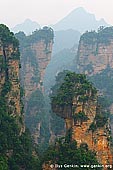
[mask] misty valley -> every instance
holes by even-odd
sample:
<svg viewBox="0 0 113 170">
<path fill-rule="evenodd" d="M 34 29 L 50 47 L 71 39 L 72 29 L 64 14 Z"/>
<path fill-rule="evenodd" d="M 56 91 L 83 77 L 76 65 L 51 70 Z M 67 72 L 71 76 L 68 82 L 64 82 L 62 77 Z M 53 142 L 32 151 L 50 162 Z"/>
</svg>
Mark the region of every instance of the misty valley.
<svg viewBox="0 0 113 170">
<path fill-rule="evenodd" d="M 81 7 L 75 11 L 52 27 L 46 26 L 42 28 L 36 24 L 38 28 L 32 31 L 28 29 L 24 31 L 17 27 L 12 32 L 5 24 L 0 24 L 0 170 L 56 170 L 60 169 L 65 170 L 71 169 L 80 170 L 106 170 L 113 169 L 113 27 L 101 20 L 97 22 L 93 16 L 87 13 Z M 71 17 L 77 19 L 80 14 L 86 15 L 87 24 L 82 23 L 82 18 L 79 23 L 69 23 Z M 32 24 L 32 21 L 27 20 L 27 23 Z M 88 22 L 87 18 L 90 18 L 92 22 Z M 15 32 L 16 29 L 20 31 Z"/>
</svg>

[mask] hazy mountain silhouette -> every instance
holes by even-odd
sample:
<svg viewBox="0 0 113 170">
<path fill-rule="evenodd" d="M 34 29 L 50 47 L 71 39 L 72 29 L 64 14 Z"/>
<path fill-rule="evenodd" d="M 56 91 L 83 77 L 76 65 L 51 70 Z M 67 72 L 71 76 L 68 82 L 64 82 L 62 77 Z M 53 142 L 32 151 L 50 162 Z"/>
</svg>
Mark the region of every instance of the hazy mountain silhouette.
<svg viewBox="0 0 113 170">
<path fill-rule="evenodd" d="M 37 29 L 41 28 L 40 27 L 40 25 L 36 22 L 33 21 L 29 19 L 27 19 L 22 23 L 17 25 L 13 28 L 11 30 L 15 33 L 20 32 L 18 31 L 22 31 L 26 34 L 29 35 L 30 34 Z"/>
<path fill-rule="evenodd" d="M 59 22 L 52 26 L 53 28 L 53 29 L 57 30 L 61 30 L 74 29 L 80 31 L 82 33 L 86 31 L 87 30 L 96 30 L 100 27 L 98 26 L 108 26 L 110 25 L 106 23 L 104 19 L 96 20 L 95 15 L 93 14 L 88 13 L 84 8 L 80 7 L 74 10 L 61 20 Z"/>
<path fill-rule="evenodd" d="M 55 31 L 54 34 L 54 39 L 53 50 L 53 54 L 57 53 L 65 48 L 72 48 L 74 44 L 78 44 L 80 36 L 80 32 L 79 32 L 75 30 L 69 29 L 70 30 L 60 31 Z"/>
</svg>

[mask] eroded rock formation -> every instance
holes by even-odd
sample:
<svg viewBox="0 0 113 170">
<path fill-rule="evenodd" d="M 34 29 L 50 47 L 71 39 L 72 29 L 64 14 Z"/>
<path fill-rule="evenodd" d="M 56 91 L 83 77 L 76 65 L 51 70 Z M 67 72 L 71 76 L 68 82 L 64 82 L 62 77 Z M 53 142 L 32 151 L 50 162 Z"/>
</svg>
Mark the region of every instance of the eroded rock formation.
<svg viewBox="0 0 113 170">
<path fill-rule="evenodd" d="M 96 155 L 99 162 L 104 165 L 112 165 L 112 159 L 113 157 L 110 145 L 110 137 L 111 139 L 110 133 L 111 129 L 110 128 L 110 123 L 108 118 L 108 121 L 104 122 L 105 123 L 102 127 L 101 124 L 102 123 L 101 121 L 106 121 L 102 118 L 102 109 L 100 112 L 98 109 L 97 101 L 92 99 L 91 99 L 83 105 L 83 103 L 78 103 L 74 102 L 74 105 L 76 105 L 76 111 L 73 113 L 76 115 L 80 113 L 80 112 L 84 112 L 88 119 L 86 120 L 88 121 L 83 121 L 81 124 L 81 120 L 78 121 L 74 123 L 72 119 L 73 126 L 72 124 L 73 134 L 72 138 L 77 141 L 78 146 L 79 146 L 83 143 L 89 144 L 88 145 L 89 149 L 96 152 Z M 100 118 L 100 120 L 97 120 L 96 119 L 99 115 L 99 114 L 101 115 Z M 97 126 L 98 121 L 100 121 L 99 124 Z M 68 126 L 70 126 L 69 124 Z"/>
<path fill-rule="evenodd" d="M 112 165 L 113 163 L 113 156 L 111 144 L 111 129 L 109 119 L 109 111 L 101 106 L 98 101 L 97 92 L 95 88 L 88 82 L 84 76 L 85 75 L 77 75 L 74 73 L 69 73 L 65 78 L 63 83 L 58 91 L 56 96 L 53 95 L 52 102 L 52 109 L 56 114 L 65 119 L 67 132 L 70 129 L 72 129 L 72 139 L 77 141 L 77 144 L 79 148 L 81 144 L 87 144 L 89 149 L 95 152 L 97 158 L 99 162 L 103 165 L 104 169 L 106 169 L 105 167 L 108 163 L 108 165 Z M 54 95 L 54 90 L 53 93 Z"/>
<path fill-rule="evenodd" d="M 113 27 L 109 27 L 104 29 L 102 27 L 98 32 L 98 33 L 94 31 L 90 32 L 87 32 L 82 35 L 80 39 L 78 50 L 78 68 L 81 73 L 84 73 L 90 75 L 99 73 L 105 69 L 109 65 L 112 69 L 113 67 Z"/>
<path fill-rule="evenodd" d="M 20 74 L 19 76 L 20 58 L 19 49 L 18 45 L 19 45 L 17 40 L 11 32 L 10 34 L 10 32 L 6 26 L 2 25 L 1 26 L 1 30 L 2 28 L 5 34 L 4 36 L 1 31 L 0 44 L 0 93 L 1 97 L 4 97 L 6 104 L 8 114 L 12 116 L 13 117 L 15 117 L 17 122 L 20 127 L 20 134 L 22 131 L 23 133 L 25 129 L 24 125 L 23 112 L 22 100 L 20 84 Z M 21 122 L 20 120 L 21 118 Z"/>
<path fill-rule="evenodd" d="M 47 27 L 47 28 L 44 27 L 43 29 L 35 32 L 31 36 L 25 37 L 27 38 L 23 41 L 21 42 L 20 40 L 21 50 L 21 54 L 22 72 L 22 77 L 25 90 L 25 96 L 27 100 L 33 92 L 38 88 L 38 89 L 43 90 L 43 79 L 45 72 L 45 70 L 50 61 L 52 52 L 53 40 L 53 31 L 52 29 Z"/>
<path fill-rule="evenodd" d="M 52 52 L 53 40 L 54 34 L 53 36 L 53 31 L 51 28 L 45 27 L 42 29 L 36 30 L 33 34 L 29 36 L 25 36 L 25 34 L 20 32 L 16 35 L 17 37 L 20 41 L 21 63 L 21 71 L 22 83 L 24 87 L 25 93 L 25 115 L 26 125 L 28 126 L 34 137 L 35 143 L 38 143 L 38 139 L 40 138 L 40 129 L 43 128 L 42 122 L 44 122 L 44 112 L 45 114 L 44 108 L 45 106 L 43 94 L 44 90 L 43 85 L 43 80 L 45 72 L 45 70 L 47 66 L 50 61 Z"/>
</svg>

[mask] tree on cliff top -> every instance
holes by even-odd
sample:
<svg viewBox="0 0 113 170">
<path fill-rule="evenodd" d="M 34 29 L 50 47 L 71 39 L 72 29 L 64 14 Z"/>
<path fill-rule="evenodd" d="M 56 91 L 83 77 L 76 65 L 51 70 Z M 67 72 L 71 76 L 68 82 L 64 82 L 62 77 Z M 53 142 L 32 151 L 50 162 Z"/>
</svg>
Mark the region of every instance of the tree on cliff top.
<svg viewBox="0 0 113 170">
<path fill-rule="evenodd" d="M 9 28 L 5 25 L 4 24 L 0 24 L 0 39 L 2 44 L 5 45 L 13 44 L 14 46 L 18 46 L 19 44 L 18 40 L 16 39 L 13 32 L 10 32 Z"/>
<path fill-rule="evenodd" d="M 80 41 L 83 41 L 85 45 L 86 44 L 91 44 L 89 45 L 93 44 L 97 44 L 98 46 L 98 43 L 101 43 L 106 45 L 109 44 L 111 39 L 113 39 L 113 25 L 112 27 L 108 27 L 104 28 L 105 27 L 100 27 L 98 30 L 98 32 L 94 31 L 89 31 L 91 32 L 86 31 L 86 33 L 85 33 L 81 36 Z"/>
<path fill-rule="evenodd" d="M 44 41 L 46 44 L 46 45 L 52 41 L 53 41 L 54 36 L 54 32 L 52 28 L 50 27 L 44 26 L 46 27 L 44 27 L 41 29 L 34 31 L 31 35 L 27 36 L 23 33 L 25 32 L 21 32 L 21 31 L 15 34 L 15 35 L 20 42 L 21 48 L 26 47 L 27 47 L 33 43 L 35 43 L 39 41 L 44 40 Z"/>
<path fill-rule="evenodd" d="M 69 106 L 72 110 L 73 100 L 75 97 L 79 99 L 77 100 L 80 102 L 85 102 L 91 97 L 95 97 L 95 96 L 97 92 L 95 88 L 96 87 L 93 87 L 91 83 L 87 80 L 85 75 L 81 74 L 77 74 L 74 72 L 66 71 L 65 70 L 64 75 L 60 73 L 56 79 L 57 80 L 61 80 L 59 81 L 61 82 L 57 82 L 52 88 L 51 99 L 52 108 L 54 112 L 56 106 L 58 108 L 63 108 Z M 60 79 L 58 77 L 60 76 L 63 75 L 63 81 L 61 77 Z M 59 84 L 59 87 L 56 86 Z"/>
</svg>

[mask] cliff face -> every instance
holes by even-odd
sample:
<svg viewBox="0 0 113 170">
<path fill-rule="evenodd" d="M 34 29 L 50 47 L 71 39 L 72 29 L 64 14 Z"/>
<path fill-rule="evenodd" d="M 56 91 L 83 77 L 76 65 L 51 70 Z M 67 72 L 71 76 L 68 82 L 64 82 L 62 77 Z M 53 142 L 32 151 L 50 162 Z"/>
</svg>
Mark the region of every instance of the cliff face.
<svg viewBox="0 0 113 170">
<path fill-rule="evenodd" d="M 52 52 L 53 41 L 51 40 L 47 45 L 44 40 L 41 40 L 41 41 L 34 44 L 33 45 L 32 47 L 33 51 L 36 51 L 36 57 L 39 68 L 40 74 L 40 78 L 43 83 L 44 73 L 45 75 L 45 70 L 50 61 Z"/>
<path fill-rule="evenodd" d="M 13 36 L 13 34 L 9 36 L 8 32 L 9 32 L 8 28 L 4 26 L 1 25 L 1 28 L 4 29 L 4 33 L 6 30 L 6 35 L 1 35 L 0 48 L 0 93 L 1 97 L 4 97 L 6 103 L 7 111 L 10 116 L 15 117 L 17 122 L 20 127 L 20 132 L 24 132 L 23 116 L 22 109 L 21 97 L 20 90 L 20 81 L 19 70 L 20 62 L 18 46 L 18 42 Z M 22 120 L 20 123 L 19 119 L 23 119 Z M 5 36 L 3 37 L 1 36 Z M 5 39 L 3 38 L 5 37 Z"/>
<path fill-rule="evenodd" d="M 79 147 L 83 144 L 87 144 L 89 149 L 95 152 L 98 160 L 103 166 L 108 165 L 106 164 L 112 165 L 113 161 L 112 163 L 113 155 L 111 145 L 111 133 L 110 135 L 111 129 L 109 119 L 109 113 L 107 109 L 103 108 L 102 107 L 98 101 L 96 89 L 89 83 L 83 75 L 77 75 L 73 73 L 73 74 L 65 77 L 64 82 L 61 86 L 57 93 L 57 97 L 53 95 L 52 102 L 52 109 L 56 114 L 65 119 L 67 132 L 69 131 L 68 130 L 72 129 L 72 139 L 77 141 L 77 146 Z M 54 90 L 53 93 L 54 95 Z"/>
<path fill-rule="evenodd" d="M 23 76 L 24 81 L 25 93 L 26 99 L 28 99 L 34 90 L 35 91 L 38 87 L 38 89 L 43 90 L 42 83 L 43 83 L 43 79 L 45 72 L 45 70 L 49 62 L 50 62 L 52 50 L 52 46 L 53 42 L 52 41 L 46 45 L 45 41 L 44 40 L 40 40 L 40 41 L 33 44 L 31 46 L 24 49 L 24 52 L 22 54 L 22 58 L 24 58 L 24 54 L 27 53 L 27 57 L 25 61 L 23 62 L 22 63 L 23 66 L 22 67 L 23 69 L 22 74 L 24 74 L 24 78 Z M 29 47 L 30 52 L 30 53 L 27 51 Z M 30 59 L 31 58 L 33 59 Z"/>
<path fill-rule="evenodd" d="M 96 119 L 95 119 L 97 114 L 98 116 L 97 107 L 98 107 L 97 104 L 96 100 L 89 100 L 83 107 L 83 103 L 79 103 L 78 105 L 75 101 L 74 105 L 77 104 L 76 106 L 76 110 L 74 113 L 75 115 L 79 113 L 80 112 L 84 112 L 88 119 L 87 121 L 81 123 L 81 121 L 77 121 L 75 124 L 72 119 L 72 125 L 71 126 L 73 130 L 73 133 L 72 138 L 77 141 L 77 145 L 79 146 L 83 143 L 87 143 L 90 150 L 95 151 L 96 153 L 97 158 L 100 163 L 104 165 L 108 165 L 106 164 L 112 165 L 113 162 L 112 161 L 113 156 L 111 151 L 110 144 L 110 125 L 109 120 L 107 121 L 103 127 L 98 127 L 94 130 L 93 131 L 92 127 L 95 123 Z"/>
<path fill-rule="evenodd" d="M 44 117 L 45 109 L 44 110 L 45 104 L 45 103 L 43 95 L 44 90 L 43 85 L 43 80 L 45 72 L 45 70 L 51 58 L 52 49 L 53 43 L 53 31 L 51 28 L 45 27 L 44 28 L 36 31 L 31 35 L 29 36 L 25 36 L 25 34 L 20 32 L 16 35 L 19 40 L 20 40 L 20 47 L 21 57 L 20 55 L 21 61 L 21 71 L 22 83 L 24 87 L 25 93 L 25 101 L 24 99 L 25 107 L 25 117 L 26 125 L 28 126 L 34 137 L 35 142 L 38 143 L 41 133 L 43 126 L 47 129 L 47 127 L 45 127 L 45 121 L 47 122 Z M 43 123 L 44 121 L 44 125 L 42 125 Z"/>
<path fill-rule="evenodd" d="M 34 169 L 38 169 L 38 157 L 34 147 L 32 141 L 29 131 L 26 130 L 24 122 L 23 113 L 23 100 L 22 102 L 23 96 L 23 91 L 21 87 L 20 86 L 20 77 L 19 73 L 20 63 L 19 42 L 18 41 L 12 32 L 11 33 L 9 29 L 6 25 L 0 24 L 0 169 L 4 169 L 10 170 L 14 169 L 23 170 L 30 169 L 30 170 Z M 35 162 L 34 160 L 36 160 L 36 164 Z"/>
<path fill-rule="evenodd" d="M 97 34 L 95 31 L 91 32 L 88 32 L 82 35 L 80 39 L 78 50 L 78 66 L 79 70 L 81 73 L 85 73 L 90 75 L 99 73 L 105 69 L 109 65 L 112 69 L 113 67 L 113 28 L 111 27 L 107 27 L 109 28 L 102 29 L 101 28 Z"/>
<path fill-rule="evenodd" d="M 113 27 L 109 27 L 104 29 L 102 28 L 101 27 L 99 31 L 98 29 L 98 33 L 94 31 L 90 32 L 87 32 L 81 36 L 78 49 L 78 69 L 80 73 L 84 73 L 88 75 L 99 90 L 101 95 L 105 95 L 107 101 L 110 101 L 109 105 L 110 107 L 110 111 L 112 114 L 112 93 L 110 92 L 111 88 L 110 84 L 111 84 L 112 79 L 113 59 Z M 110 122 L 109 118 L 108 120 L 104 126 L 98 128 L 94 131 L 88 131 L 89 124 L 90 126 L 91 124 L 91 120 L 94 120 L 89 117 L 89 119 L 90 123 L 87 122 L 82 124 L 81 126 L 76 126 L 74 127 L 74 131 L 73 138 L 78 140 L 79 145 L 83 141 L 87 143 L 88 143 L 90 149 L 96 151 L 98 160 L 104 164 L 112 164 L 113 153 L 111 153 L 110 142 L 110 128 L 113 129 L 110 126 Z M 93 110 L 92 114 L 96 115 L 96 110 Z M 90 103 L 89 105 L 89 111 L 87 111 L 87 114 L 90 110 Z"/>
</svg>

